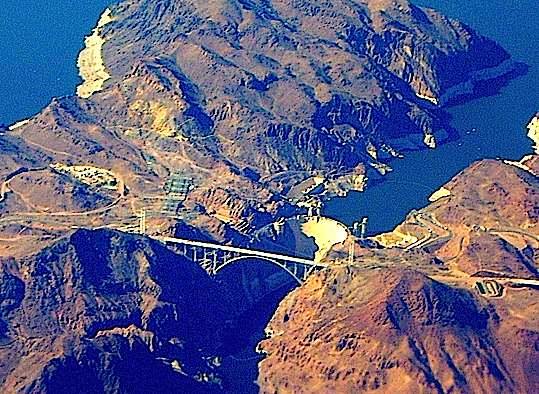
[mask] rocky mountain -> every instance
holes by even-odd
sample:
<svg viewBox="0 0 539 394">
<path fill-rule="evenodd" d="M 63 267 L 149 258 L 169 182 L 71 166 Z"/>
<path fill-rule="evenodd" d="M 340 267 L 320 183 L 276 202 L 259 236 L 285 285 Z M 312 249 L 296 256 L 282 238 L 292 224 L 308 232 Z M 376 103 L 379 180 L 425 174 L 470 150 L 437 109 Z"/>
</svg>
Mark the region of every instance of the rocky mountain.
<svg viewBox="0 0 539 394">
<path fill-rule="evenodd" d="M 221 387 L 215 373 L 217 352 L 220 345 L 219 333 L 227 312 L 215 284 L 199 266 L 173 253 L 156 241 L 105 230 L 81 230 L 34 255 L 21 259 L 4 259 L 0 266 L 0 384 L 3 393 L 118 393 L 181 392 L 214 393 Z"/>
<path fill-rule="evenodd" d="M 102 64 L 96 57 L 96 49 L 90 45 L 86 51 L 93 51 L 92 61 L 84 61 L 86 54 L 83 50 L 79 64 L 86 81 L 79 89 L 79 94 L 101 104 L 99 119 L 110 120 L 106 126 L 148 130 L 168 139 L 160 139 L 160 144 L 174 144 L 169 140 L 179 140 L 188 157 L 206 169 L 219 163 L 236 170 L 250 169 L 263 176 L 282 171 L 334 170 L 343 167 L 349 170 L 366 161 L 367 148 L 396 155 L 389 142 L 415 133 L 417 142 L 447 139 L 448 126 L 428 104 L 446 101 L 479 73 L 509 71 L 509 56 L 497 45 L 456 21 L 450 20 L 431 10 L 422 10 L 406 2 L 372 2 L 362 5 L 336 1 L 321 3 L 216 1 L 186 3 L 135 1 L 122 3 L 104 15 L 93 36 L 100 37 Z M 116 114 L 123 114 L 130 122 L 118 124 Z M 104 68 L 107 75 L 95 71 Z M 100 90 L 94 84 L 102 82 Z"/>
<path fill-rule="evenodd" d="M 279 217 L 293 217 L 301 207 L 318 208 L 318 202 L 308 201 L 312 192 L 322 186 L 335 195 L 362 188 L 369 171 L 388 172 L 386 160 L 408 149 L 431 147 L 455 135 L 442 108 L 460 95 L 474 95 L 476 83 L 507 75 L 515 66 L 501 47 L 463 24 L 402 0 L 341 1 L 215 0 L 210 1 L 126 0 L 106 9 L 77 60 L 83 81 L 76 94 L 57 98 L 38 115 L 0 131 L 0 385 L 5 393 L 130 393 L 165 392 L 198 393 L 231 392 L 221 356 L 253 338 L 240 324 L 260 324 L 266 316 L 251 314 L 262 303 L 268 309 L 297 281 L 275 265 L 236 265 L 214 280 L 199 266 L 148 237 L 116 230 L 252 246 L 281 253 L 312 253 L 316 247 L 314 241 L 295 236 L 300 231 Z M 432 196 L 432 205 L 413 212 L 394 232 L 365 240 L 349 235 L 324 258 L 331 266 L 316 273 L 283 300 L 267 328 L 268 337 L 258 347 L 265 355 L 258 380 L 263 393 L 536 393 L 539 328 L 536 316 L 539 242 L 538 155 L 517 162 L 487 160 L 473 164 Z"/>
<path fill-rule="evenodd" d="M 420 210 L 411 212 L 406 221 L 390 233 L 379 235 L 368 242 L 350 239 L 329 254 L 327 261 L 347 262 L 351 243 L 355 244 L 353 264 L 335 265 L 309 278 L 306 284 L 289 294 L 280 305 L 266 329 L 267 337 L 258 347 L 267 357 L 261 362 L 258 383 L 264 393 L 529 393 L 538 391 L 536 371 L 539 360 L 536 349 L 539 338 L 539 323 L 537 319 L 539 230 L 536 212 L 539 203 L 536 199 L 539 178 L 536 171 L 537 159 L 535 155 L 525 157 L 519 162 L 488 160 L 476 162 L 456 176 L 433 195 L 433 203 Z"/>
<path fill-rule="evenodd" d="M 488 302 L 475 292 L 435 281 L 414 270 L 399 268 L 385 268 L 366 270 L 355 267 L 335 267 L 310 278 L 304 286 L 290 294 L 282 303 L 266 329 L 269 337 L 258 346 L 268 356 L 261 362 L 258 382 L 262 393 L 451 393 L 531 393 L 537 391 L 537 344 L 539 333 L 536 316 L 532 310 L 537 299 L 536 290 L 526 290 L 521 294 L 507 295 L 507 299 Z M 518 304 L 525 315 L 517 315 L 514 309 Z"/>
<path fill-rule="evenodd" d="M 305 283 L 285 297 L 266 328 L 267 337 L 257 346 L 266 356 L 259 365 L 258 383 L 262 393 L 536 393 L 539 333 L 537 279 L 539 236 L 533 206 L 539 178 L 535 175 L 536 155 L 515 162 L 492 160 L 479 161 L 460 173 L 434 195 L 432 204 L 414 213 L 393 232 L 365 241 L 351 236 L 328 255 L 325 260 L 341 262 L 311 275 Z M 1 263 L 0 298 L 1 309 L 0 374 L 3 389 L 9 393 L 100 393 L 165 391 L 196 392 L 228 392 L 219 360 L 230 334 L 225 321 L 233 316 L 225 294 L 198 266 L 148 238 L 106 230 L 79 230 L 38 253 L 21 258 L 4 258 Z M 175 235 L 208 241 L 203 232 L 182 224 Z M 355 246 L 352 264 L 346 263 L 352 241 Z"/>
<path fill-rule="evenodd" d="M 433 203 L 422 209 L 409 214 L 408 218 L 391 233 L 379 235 L 375 238 L 385 246 L 407 248 L 419 247 L 433 254 L 438 258 L 449 262 L 456 268 L 469 275 L 484 276 L 502 276 L 535 279 L 539 278 L 537 255 L 539 226 L 537 191 L 539 187 L 537 155 L 525 156 L 520 162 L 485 159 L 475 163 L 458 174 L 431 197 Z"/>
<path fill-rule="evenodd" d="M 200 2 L 149 0 L 128 0 L 107 8 L 77 60 L 83 81 L 75 95 L 55 99 L 41 114 L 13 126 L 0 136 L 3 145 L 1 176 L 6 179 L 22 167 L 34 169 L 57 163 L 69 166 L 90 165 L 112 171 L 139 205 L 148 205 L 147 197 L 166 194 L 166 182 L 175 174 L 192 180 L 193 186 L 185 204 L 244 233 L 258 229 L 290 208 L 283 198 L 290 189 L 315 174 L 324 177 L 336 194 L 363 187 L 365 171 L 375 168 L 382 173 L 390 169 L 379 160 L 400 155 L 403 150 L 435 145 L 454 134 L 439 107 L 460 94 L 472 94 L 475 82 L 504 75 L 515 67 L 507 53 L 493 41 L 481 36 L 463 24 L 428 9 L 419 8 L 403 0 L 358 3 L 335 0 L 314 2 L 220 0 Z M 34 201 L 12 204 L 21 212 L 35 212 L 49 205 Z M 111 201 L 96 196 L 96 204 L 85 209 L 95 209 Z M 76 209 L 71 202 L 63 202 L 58 210 Z M 117 216 L 129 216 L 127 210 Z"/>
</svg>

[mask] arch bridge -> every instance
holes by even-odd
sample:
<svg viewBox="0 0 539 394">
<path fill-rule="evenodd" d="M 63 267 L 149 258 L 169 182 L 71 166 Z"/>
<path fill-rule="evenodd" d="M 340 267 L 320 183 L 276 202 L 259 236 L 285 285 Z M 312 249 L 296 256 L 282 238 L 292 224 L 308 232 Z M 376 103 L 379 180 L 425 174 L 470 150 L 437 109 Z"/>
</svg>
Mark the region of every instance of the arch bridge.
<svg viewBox="0 0 539 394">
<path fill-rule="evenodd" d="M 250 249 L 227 246 L 223 245 L 170 237 L 159 238 L 159 240 L 166 244 L 174 244 L 176 252 L 201 265 L 210 275 L 214 275 L 226 266 L 240 260 L 255 259 L 266 261 L 276 265 L 287 272 L 300 284 L 304 282 L 310 274 L 316 270 L 327 266 L 327 263 L 316 262 L 313 260 L 305 259 L 284 255 L 259 251 Z"/>
</svg>

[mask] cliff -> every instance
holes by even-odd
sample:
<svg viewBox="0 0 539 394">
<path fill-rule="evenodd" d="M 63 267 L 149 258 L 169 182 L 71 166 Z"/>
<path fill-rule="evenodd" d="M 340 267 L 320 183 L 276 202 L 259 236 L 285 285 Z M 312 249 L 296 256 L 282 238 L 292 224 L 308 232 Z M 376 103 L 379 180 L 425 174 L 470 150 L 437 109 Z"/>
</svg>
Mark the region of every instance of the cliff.
<svg viewBox="0 0 539 394">
<path fill-rule="evenodd" d="M 110 76 L 105 70 L 101 53 L 102 47 L 104 41 L 100 36 L 99 29 L 112 21 L 108 8 L 101 17 L 91 36 L 86 37 L 85 42 L 85 49 L 79 55 L 77 63 L 80 75 L 85 82 L 77 88 L 77 94 L 81 97 L 87 98 L 94 92 L 102 89 L 104 83 Z"/>
</svg>

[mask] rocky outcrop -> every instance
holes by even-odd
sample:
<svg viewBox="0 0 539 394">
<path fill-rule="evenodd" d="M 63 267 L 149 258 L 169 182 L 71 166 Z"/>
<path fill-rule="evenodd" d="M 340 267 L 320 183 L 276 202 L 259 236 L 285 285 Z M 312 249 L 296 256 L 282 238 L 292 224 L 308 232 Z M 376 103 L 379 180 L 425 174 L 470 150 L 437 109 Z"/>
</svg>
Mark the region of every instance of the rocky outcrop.
<svg viewBox="0 0 539 394">
<path fill-rule="evenodd" d="M 528 130 L 527 136 L 534 142 L 534 148 L 537 154 L 537 147 L 539 144 L 539 118 L 536 116 L 534 116 L 527 126 Z"/>
<path fill-rule="evenodd" d="M 110 14 L 110 9 L 107 9 L 101 17 L 91 36 L 86 37 L 85 42 L 85 49 L 79 55 L 77 65 L 79 68 L 79 74 L 85 82 L 77 87 L 77 94 L 81 97 L 86 98 L 95 92 L 101 90 L 105 81 L 111 77 L 106 70 L 103 61 L 101 52 L 104 40 L 100 35 L 99 29 L 112 21 Z"/>
<path fill-rule="evenodd" d="M 512 245 L 516 242 L 510 239 L 506 240 L 498 234 L 479 232 L 471 232 L 463 243 L 461 252 L 456 257 L 455 263 L 462 271 L 479 276 L 498 276 L 529 279 L 539 279 L 539 271 L 535 259 L 536 255 L 535 248 L 530 245 L 526 245 L 523 249 L 520 245 Z"/>
<path fill-rule="evenodd" d="M 149 168 L 143 152 L 138 148 L 122 139 L 114 129 L 108 129 L 100 125 L 95 119 L 91 118 L 92 103 L 74 96 L 56 99 L 41 113 L 36 116 L 25 127 L 17 129 L 15 135 L 10 137 L 19 137 L 14 143 L 13 151 L 18 153 L 16 157 L 19 162 L 27 150 L 29 157 L 44 157 L 42 166 L 59 162 L 69 165 L 78 165 L 83 164 L 106 168 L 112 170 L 123 178 L 130 189 L 139 191 L 149 187 L 149 183 L 156 181 L 162 170 L 157 166 Z"/>
<path fill-rule="evenodd" d="M 223 3 L 209 8 L 200 3 L 163 5 L 157 3 L 132 1 L 111 9 L 114 21 L 102 28 L 106 42 L 103 48 L 105 63 L 112 76 L 107 93 L 94 98 L 109 100 L 114 110 L 124 101 L 136 119 L 158 133 L 194 141 L 211 134 L 216 145 L 211 149 L 234 162 L 239 161 L 264 173 L 290 169 L 328 168 L 337 164 L 353 169 L 371 144 L 380 148 L 384 142 L 413 133 L 425 135 L 429 145 L 433 145 L 432 134 L 447 126 L 419 97 L 437 102 L 454 87 L 471 79 L 476 73 L 500 66 L 509 57 L 500 47 L 457 22 L 446 18 L 431 10 L 424 10 L 404 2 L 375 2 L 349 7 L 339 1 L 323 4 L 242 2 Z M 129 91 L 121 87 L 136 81 L 139 89 Z M 136 51 L 131 42 L 138 42 Z"/>
</svg>

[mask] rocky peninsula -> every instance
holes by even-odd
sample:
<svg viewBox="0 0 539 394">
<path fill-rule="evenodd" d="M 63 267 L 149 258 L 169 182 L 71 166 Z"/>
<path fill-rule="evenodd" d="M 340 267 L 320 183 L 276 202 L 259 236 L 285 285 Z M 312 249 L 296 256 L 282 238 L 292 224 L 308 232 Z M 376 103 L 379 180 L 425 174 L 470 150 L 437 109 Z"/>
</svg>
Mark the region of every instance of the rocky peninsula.
<svg viewBox="0 0 539 394">
<path fill-rule="evenodd" d="M 279 2 L 222 1 L 209 4 L 196 2 L 125 1 L 106 9 L 79 57 L 78 64 L 84 83 L 78 87 L 78 95 L 56 99 L 43 112 L 4 136 L 22 151 L 29 148 L 37 151 L 27 157 L 39 157 L 39 164 L 92 165 L 110 170 L 124 181 L 133 198 L 167 193 L 163 188 L 174 172 L 192 180 L 194 186 L 184 205 L 191 209 L 196 206 L 213 218 L 240 230 L 260 228 L 289 210 L 288 192 L 307 179 L 321 177 L 329 194 L 341 195 L 352 189 L 362 189 L 370 173 L 391 171 L 385 159 L 401 156 L 405 150 L 432 147 L 455 135 L 439 107 L 451 97 L 469 90 L 475 82 L 505 74 L 514 66 L 509 56 L 500 46 L 458 22 L 429 9 L 422 9 L 404 1 L 373 1 L 352 5 L 338 0 L 317 4 Z M 23 165 L 24 159 L 13 154 L 3 170 L 4 177 Z"/>
</svg>

